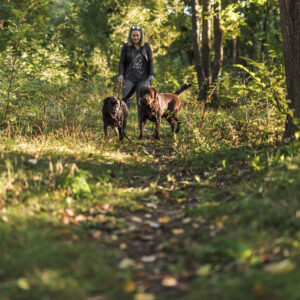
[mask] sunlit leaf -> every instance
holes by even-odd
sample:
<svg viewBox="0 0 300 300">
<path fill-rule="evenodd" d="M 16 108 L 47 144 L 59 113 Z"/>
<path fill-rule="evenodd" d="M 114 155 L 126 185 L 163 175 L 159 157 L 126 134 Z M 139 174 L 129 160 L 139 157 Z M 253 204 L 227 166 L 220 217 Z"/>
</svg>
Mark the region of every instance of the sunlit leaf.
<svg viewBox="0 0 300 300">
<path fill-rule="evenodd" d="M 19 278 L 17 282 L 19 288 L 23 289 L 24 290 L 28 290 L 30 289 L 30 285 L 27 279 L 25 278 Z"/>
<path fill-rule="evenodd" d="M 155 296 L 154 294 L 146 293 L 137 293 L 136 295 L 135 293 L 134 300 L 155 300 Z"/>
<path fill-rule="evenodd" d="M 158 220 L 159 223 L 169 223 L 171 220 L 172 219 L 168 216 L 162 216 L 164 217 L 160 217 Z"/>
<path fill-rule="evenodd" d="M 184 233 L 184 229 L 178 228 L 174 228 L 176 229 L 172 229 L 172 233 L 175 235 L 179 235 Z"/>
<path fill-rule="evenodd" d="M 286 259 L 279 262 L 272 263 L 266 266 L 265 265 L 265 270 L 268 272 L 276 274 L 281 274 L 289 272 L 295 269 L 296 267 L 295 263 L 288 259 Z"/>
<path fill-rule="evenodd" d="M 178 282 L 176 278 L 172 276 L 165 276 L 162 281 L 162 285 L 164 286 L 173 287 L 178 285 Z"/>
<path fill-rule="evenodd" d="M 129 293 L 135 291 L 136 289 L 136 284 L 132 281 L 126 281 L 124 286 L 124 290 Z"/>
</svg>

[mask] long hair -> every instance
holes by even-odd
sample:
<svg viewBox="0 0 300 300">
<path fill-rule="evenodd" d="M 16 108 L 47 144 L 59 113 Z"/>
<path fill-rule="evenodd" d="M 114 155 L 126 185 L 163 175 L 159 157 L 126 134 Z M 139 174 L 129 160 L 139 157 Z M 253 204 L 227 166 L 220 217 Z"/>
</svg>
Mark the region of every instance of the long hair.
<svg viewBox="0 0 300 300">
<path fill-rule="evenodd" d="M 142 48 L 145 44 L 145 38 L 144 33 L 142 29 L 130 29 L 128 37 L 128 45 L 131 46 L 133 45 L 132 38 L 131 40 L 131 35 L 132 31 L 135 31 L 136 30 L 140 32 L 141 33 L 141 37 L 139 43 Z"/>
</svg>

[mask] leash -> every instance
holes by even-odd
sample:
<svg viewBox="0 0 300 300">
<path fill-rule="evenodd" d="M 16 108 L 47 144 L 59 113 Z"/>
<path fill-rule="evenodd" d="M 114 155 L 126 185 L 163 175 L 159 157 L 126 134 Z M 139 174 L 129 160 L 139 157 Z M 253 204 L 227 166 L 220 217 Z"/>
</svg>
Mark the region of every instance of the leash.
<svg viewBox="0 0 300 300">
<path fill-rule="evenodd" d="M 120 80 L 119 85 L 118 94 L 118 98 L 120 98 L 121 91 L 122 87 L 122 83 Z"/>
<path fill-rule="evenodd" d="M 125 132 L 123 132 L 125 138 L 126 137 L 128 140 L 129 141 L 132 143 L 132 140 L 127 136 Z"/>
</svg>

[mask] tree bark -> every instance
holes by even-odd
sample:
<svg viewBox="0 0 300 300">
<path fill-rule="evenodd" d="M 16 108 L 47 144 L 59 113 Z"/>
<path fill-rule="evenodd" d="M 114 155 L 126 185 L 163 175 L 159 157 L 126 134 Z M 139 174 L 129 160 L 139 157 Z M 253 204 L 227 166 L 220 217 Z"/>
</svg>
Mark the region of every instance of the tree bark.
<svg viewBox="0 0 300 300">
<path fill-rule="evenodd" d="M 230 57 L 232 61 L 233 64 L 237 64 L 237 37 L 233 38 L 230 42 Z"/>
<path fill-rule="evenodd" d="M 221 74 L 222 70 L 223 60 L 223 32 L 220 24 L 221 18 L 220 14 L 221 12 L 221 0 L 220 0 L 215 3 L 214 20 L 214 49 L 215 55 L 213 63 L 212 78 L 212 82 L 215 82 Z"/>
<path fill-rule="evenodd" d="M 287 89 L 287 96 L 289 101 L 289 108 L 291 112 L 288 116 L 287 119 L 285 130 L 283 138 L 295 138 L 295 133 L 299 130 L 300 112 L 300 0 L 279 0 L 280 14 L 283 42 L 283 47 L 285 66 Z"/>
<path fill-rule="evenodd" d="M 222 70 L 223 60 L 223 31 L 220 24 L 221 20 L 221 0 L 219 0 L 215 2 L 214 7 L 214 16 L 213 20 L 214 36 L 214 52 L 215 54 L 213 63 L 212 68 L 212 83 L 216 83 L 216 82 L 221 74 Z M 212 105 L 214 106 L 218 106 L 219 104 L 218 93 L 219 95 L 219 88 L 216 88 L 215 92 L 212 99 Z"/>
<path fill-rule="evenodd" d="M 197 73 L 197 80 L 199 89 L 199 93 L 201 91 L 204 79 L 204 75 L 203 71 L 201 54 L 200 45 L 200 36 L 199 19 L 200 21 L 199 12 L 199 0 L 192 0 L 192 18 L 193 38 L 193 48 L 195 64 L 195 68 Z"/>
<path fill-rule="evenodd" d="M 202 62 L 204 74 L 204 80 L 205 80 L 203 93 L 202 97 L 206 98 L 209 88 L 211 84 L 211 77 L 210 56 L 211 47 L 210 40 L 210 29 L 211 23 L 210 19 L 211 5 L 211 0 L 203 0 L 202 26 Z"/>
<path fill-rule="evenodd" d="M 260 56 L 260 60 L 263 61 L 265 61 L 264 60 L 265 52 L 264 54 L 265 49 L 265 45 L 267 41 L 267 38 L 269 30 L 269 21 L 270 15 L 269 17 L 270 12 L 270 8 L 269 1 L 267 0 L 266 3 L 264 11 L 264 19 L 262 31 L 264 32 L 265 36 L 262 40 L 261 43 Z"/>
</svg>

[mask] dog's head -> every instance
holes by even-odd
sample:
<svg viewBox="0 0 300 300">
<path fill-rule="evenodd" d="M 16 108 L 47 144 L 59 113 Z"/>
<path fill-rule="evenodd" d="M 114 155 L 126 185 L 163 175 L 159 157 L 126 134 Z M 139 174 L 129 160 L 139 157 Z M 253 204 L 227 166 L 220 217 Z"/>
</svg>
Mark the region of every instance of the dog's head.
<svg viewBox="0 0 300 300">
<path fill-rule="evenodd" d="M 104 114 L 111 117 L 112 119 L 116 120 L 118 117 L 120 113 L 121 109 L 121 104 L 120 102 L 121 100 L 115 97 L 107 97 L 109 98 L 105 98 L 103 104 L 103 110 L 102 108 L 103 114 Z"/>
<path fill-rule="evenodd" d="M 155 105 L 157 98 L 157 90 L 153 87 L 143 87 L 141 90 L 140 95 L 141 103 L 151 109 L 152 109 L 156 106 Z"/>
</svg>

